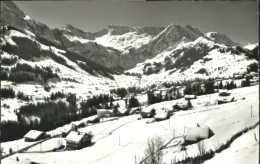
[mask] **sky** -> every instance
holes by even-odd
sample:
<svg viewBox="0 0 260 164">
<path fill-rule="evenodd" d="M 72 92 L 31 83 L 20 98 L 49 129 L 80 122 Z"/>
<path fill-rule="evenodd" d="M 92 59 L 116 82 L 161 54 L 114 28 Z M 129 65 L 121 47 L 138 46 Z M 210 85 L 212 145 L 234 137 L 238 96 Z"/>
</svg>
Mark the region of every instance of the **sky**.
<svg viewBox="0 0 260 164">
<path fill-rule="evenodd" d="M 117 25 L 137 27 L 148 26 L 166 26 L 172 24 L 178 24 L 183 26 L 188 25 L 198 28 L 201 32 L 212 31 L 219 32 L 225 34 L 234 41 L 243 44 L 254 43 L 258 42 L 258 2 L 250 1 L 237 1 L 219 2 L 213 1 L 205 2 L 196 2 L 180 1 L 172 2 L 166 1 L 162 2 L 121 2 L 117 1 L 113 2 L 91 1 L 15 1 L 16 4 L 27 14 L 36 20 L 46 24 L 50 27 L 63 28 L 66 24 L 70 24 L 87 32 L 95 32 L 105 28 L 109 25 Z"/>
</svg>

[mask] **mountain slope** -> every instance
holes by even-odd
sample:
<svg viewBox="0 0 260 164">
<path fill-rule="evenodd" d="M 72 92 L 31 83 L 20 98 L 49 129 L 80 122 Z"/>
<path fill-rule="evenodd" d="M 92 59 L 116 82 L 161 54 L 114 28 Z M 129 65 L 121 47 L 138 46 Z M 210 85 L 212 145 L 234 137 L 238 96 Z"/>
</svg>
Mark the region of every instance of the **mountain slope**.
<svg viewBox="0 0 260 164">
<path fill-rule="evenodd" d="M 191 42 L 202 36 L 216 43 L 232 46 L 237 46 L 238 44 L 232 41 L 226 36 L 222 34 L 214 32 L 203 33 L 197 29 L 188 25 L 183 27 L 183 26 L 172 24 L 166 27 L 137 27 L 119 26 L 111 25 L 104 29 L 93 33 L 86 32 L 71 25 L 67 25 L 62 29 L 51 29 L 46 25 L 34 20 L 29 16 L 25 14 L 12 2 L 1 2 L 2 18 L 1 25 L 11 25 L 16 28 L 23 30 L 28 34 L 35 35 L 36 40 L 50 46 L 54 46 L 61 49 L 65 49 L 77 54 L 91 61 L 103 66 L 117 71 L 121 71 L 126 69 L 130 69 L 136 66 L 136 64 L 143 62 L 147 59 L 150 59 L 165 51 L 169 51 L 175 49 L 180 44 Z"/>
<path fill-rule="evenodd" d="M 238 43 L 234 43 L 231 39 L 226 36 L 226 35 L 215 32 L 208 32 L 204 34 L 204 36 L 213 41 L 220 44 L 224 44 L 230 46 L 236 46 L 240 45 Z"/>
<path fill-rule="evenodd" d="M 80 69 L 94 76 L 99 77 L 99 76 L 113 79 L 117 73 L 123 71 L 134 73 L 140 73 L 146 76 L 151 82 L 154 75 L 162 76 L 170 76 L 166 79 L 179 79 L 179 77 L 190 77 L 185 75 L 187 70 L 192 70 L 195 64 L 197 69 L 190 72 L 193 76 L 205 78 L 211 76 L 217 76 L 212 70 L 204 70 L 208 63 L 216 63 L 213 70 L 220 69 L 217 61 L 217 57 L 210 59 L 206 57 L 212 53 L 219 54 L 226 65 L 223 65 L 227 71 L 222 72 L 216 71 L 222 76 L 229 76 L 236 71 L 230 71 L 231 68 L 238 67 L 237 73 L 245 73 L 248 66 L 253 63 L 258 63 L 258 45 L 242 47 L 223 34 L 215 32 L 209 32 L 203 33 L 197 29 L 189 25 L 183 26 L 172 24 L 166 27 L 139 27 L 117 26 L 113 25 L 94 33 L 86 32 L 71 25 L 67 25 L 61 29 L 51 29 L 46 25 L 34 20 L 29 16 L 25 14 L 12 2 L 1 2 L 2 17 L 1 26 L 6 25 L 8 29 L 5 35 L 1 40 L 5 52 L 15 55 L 25 60 L 33 60 L 35 58 L 48 57 L 52 60 L 72 70 Z M 53 47 L 64 51 L 59 55 L 53 55 Z M 17 32 L 28 37 L 22 37 L 12 36 Z M 233 57 L 234 62 L 230 64 L 231 56 Z M 241 67 L 237 66 L 243 62 Z M 165 81 L 165 78 L 160 79 Z"/>
<path fill-rule="evenodd" d="M 32 102 L 42 102 L 53 93 L 57 92 L 70 93 L 75 93 L 77 96 L 77 100 L 85 100 L 91 96 L 100 94 L 109 93 L 110 88 L 119 87 L 126 87 L 135 85 L 137 82 L 137 78 L 132 76 L 119 75 L 115 72 L 93 62 L 92 61 L 66 49 L 62 49 L 49 45 L 44 44 L 36 40 L 35 38 L 23 31 L 10 26 L 5 26 L 1 29 L 5 32 L 1 37 L 1 48 L 4 52 L 1 56 L 1 88 L 12 88 L 16 94 L 21 93 L 26 97 L 32 98 Z M 22 105 L 28 103 L 27 100 L 21 100 L 16 97 L 12 98 L 5 98 L 1 99 L 1 108 L 3 112 L 1 114 L 2 121 L 7 120 L 17 120 L 15 109 L 18 109 Z"/>
<path fill-rule="evenodd" d="M 108 26 L 108 28 L 95 33 L 96 37 L 96 42 L 104 46 L 111 47 L 112 47 L 121 51 L 125 51 L 131 48 L 136 48 L 148 43 L 151 39 L 164 29 L 163 27 L 137 27 L 117 26 Z"/>
<path fill-rule="evenodd" d="M 248 66 L 253 63 L 256 63 L 258 66 L 258 53 L 254 53 L 254 52 L 244 48 L 238 46 L 232 47 L 223 44 L 219 44 L 215 42 L 204 37 L 200 37 L 192 42 L 183 43 L 179 44 L 176 48 L 166 50 L 160 53 L 155 57 L 137 65 L 136 67 L 131 69 L 125 72 L 131 73 L 135 73 L 142 74 L 143 85 L 153 82 L 154 83 L 162 81 L 176 81 L 180 80 L 201 78 L 206 79 L 210 77 L 215 78 L 233 77 L 234 74 L 246 74 L 248 71 Z"/>
</svg>

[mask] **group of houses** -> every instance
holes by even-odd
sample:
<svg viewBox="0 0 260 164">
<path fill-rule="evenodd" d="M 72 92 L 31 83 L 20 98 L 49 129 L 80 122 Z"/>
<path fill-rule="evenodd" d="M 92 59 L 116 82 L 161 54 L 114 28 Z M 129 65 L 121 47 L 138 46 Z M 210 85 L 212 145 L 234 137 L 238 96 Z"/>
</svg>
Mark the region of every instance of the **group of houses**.
<svg viewBox="0 0 260 164">
<path fill-rule="evenodd" d="M 62 133 L 62 138 L 63 136 L 66 142 L 66 150 L 71 150 L 80 149 L 85 147 L 91 144 L 92 135 L 91 134 L 77 131 L 77 129 L 72 126 L 71 129 L 64 130 Z M 26 134 L 24 136 L 24 140 L 27 142 L 36 142 L 41 140 L 43 139 L 50 138 L 52 137 L 45 132 L 44 132 L 36 130 L 31 130 Z"/>
<path fill-rule="evenodd" d="M 155 96 L 160 96 L 158 95 L 162 96 L 162 99 L 171 99 L 169 98 L 177 99 L 184 96 L 184 92 L 185 88 L 184 86 L 178 86 L 169 88 L 161 87 L 157 87 L 157 89 L 153 92 Z"/>
</svg>

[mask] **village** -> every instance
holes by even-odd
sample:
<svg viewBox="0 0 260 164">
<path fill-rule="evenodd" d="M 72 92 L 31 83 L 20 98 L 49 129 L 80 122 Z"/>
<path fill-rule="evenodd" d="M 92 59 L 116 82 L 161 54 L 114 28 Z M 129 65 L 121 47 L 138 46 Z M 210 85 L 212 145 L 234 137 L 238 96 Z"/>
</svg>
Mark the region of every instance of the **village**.
<svg viewBox="0 0 260 164">
<path fill-rule="evenodd" d="M 259 164 L 259 47 L 258 38 L 258 10 L 256 2 L 231 3 L 212 3 L 146 2 L 107 3 L 108 2 L 52 2 L 1 1 L 0 41 L 1 53 L 1 125 L 0 164 L 220 164 Z"/>
<path fill-rule="evenodd" d="M 113 103 L 116 108 L 106 109 L 104 105 L 102 109 L 96 109 L 97 113 L 96 115 L 85 118 L 80 121 L 76 121 L 56 129 L 49 132 L 45 132 L 37 130 L 31 130 L 23 137 L 25 138 L 15 141 L 10 141 L 10 148 L 6 144 L 2 159 L 13 156 L 17 153 L 27 153 L 56 152 L 73 151 L 83 149 L 87 149 L 93 146 L 105 137 L 105 138 L 113 134 L 113 132 L 130 123 L 137 121 L 145 120 L 144 124 L 154 124 L 154 122 L 169 120 L 169 124 L 176 114 L 185 112 L 194 111 L 195 113 L 205 108 L 211 108 L 215 109 L 222 105 L 231 103 L 236 104 L 242 101 L 248 101 L 247 98 L 234 89 L 229 90 L 225 87 L 229 82 L 234 80 L 236 83 L 240 80 L 241 84 L 246 83 L 246 79 L 230 79 L 223 82 L 224 86 L 222 89 L 217 89 L 220 84 L 220 79 L 214 84 L 215 88 L 213 94 L 205 95 L 185 94 L 185 87 L 180 86 L 167 88 L 162 84 L 157 86 L 152 92 L 155 97 L 162 101 L 151 104 L 148 93 L 144 92 L 137 94 L 130 94 L 123 98 L 118 97 L 115 93 L 111 93 L 114 99 Z M 198 121 L 195 125 L 185 128 L 184 132 L 180 135 L 181 137 L 172 138 L 171 142 L 175 143 L 175 147 L 181 146 L 180 151 L 186 146 L 195 144 L 205 139 L 208 139 L 214 135 L 214 130 L 210 127 Z M 248 86 L 244 89 L 253 87 L 259 83 L 256 77 L 259 74 L 254 74 L 249 81 Z M 103 132 L 98 133 L 95 131 L 104 125 L 107 125 L 112 128 L 105 128 L 107 134 L 100 136 Z M 138 102 L 138 105 L 131 108 L 128 107 L 134 97 Z M 201 84 L 199 89 L 205 92 L 205 85 Z M 120 146 L 120 136 L 118 140 Z M 19 161 L 19 156 L 15 160 Z M 195 83 L 191 85 L 199 85 Z M 105 104 L 100 104 L 101 107 Z M 114 127 L 115 124 L 119 126 Z M 15 146 L 11 148 L 11 145 Z"/>
</svg>

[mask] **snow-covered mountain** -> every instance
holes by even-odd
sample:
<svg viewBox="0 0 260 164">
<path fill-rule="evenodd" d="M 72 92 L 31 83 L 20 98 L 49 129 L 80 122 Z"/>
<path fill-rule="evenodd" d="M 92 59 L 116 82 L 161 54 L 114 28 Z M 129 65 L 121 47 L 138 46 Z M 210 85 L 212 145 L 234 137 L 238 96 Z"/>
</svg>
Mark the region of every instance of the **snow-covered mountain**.
<svg viewBox="0 0 260 164">
<path fill-rule="evenodd" d="M 95 33 L 96 39 L 95 37 L 96 42 L 104 46 L 108 47 L 112 47 L 121 51 L 125 51 L 130 49 L 131 48 L 136 48 L 140 47 L 145 44 L 147 44 L 150 40 L 164 29 L 164 27 L 137 27 L 117 26 L 107 26 L 109 27 L 105 29 Z"/>
<path fill-rule="evenodd" d="M 236 46 L 240 45 L 238 43 L 234 43 L 231 39 L 226 36 L 226 35 L 215 32 L 206 32 L 204 35 L 204 36 L 213 41 L 220 44 L 224 44 L 230 46 Z"/>
<path fill-rule="evenodd" d="M 234 74 L 243 74 L 247 73 L 249 65 L 253 63 L 258 64 L 258 46 L 255 46 L 254 51 L 239 47 L 239 46 L 230 47 L 226 45 L 217 43 L 202 36 L 194 41 L 183 43 L 178 44 L 176 48 L 166 50 L 160 53 L 155 57 L 151 59 L 148 59 L 144 62 L 137 64 L 137 66 L 127 71 L 129 73 L 135 73 L 142 74 L 142 83 L 147 85 L 152 81 L 155 83 L 165 81 L 176 81 L 190 79 L 194 79 L 199 78 L 206 79 L 210 77 L 213 78 L 219 77 L 220 78 L 233 77 Z"/>
<path fill-rule="evenodd" d="M 124 71 L 143 75 L 143 80 L 149 83 L 154 82 L 154 78 L 161 81 L 182 79 L 188 77 L 200 78 L 215 77 L 219 76 L 221 77 L 230 76 L 235 73 L 245 73 L 249 64 L 258 63 L 258 44 L 250 45 L 243 47 L 239 44 L 234 42 L 225 35 L 215 32 L 208 32 L 204 33 L 197 29 L 189 25 L 183 26 L 172 24 L 166 27 L 137 27 L 119 26 L 111 25 L 97 32 L 87 32 L 71 25 L 66 25 L 63 29 L 51 28 L 27 15 L 12 2 L 1 2 L 1 20 L 0 24 L 4 33 L 1 39 L 1 45 L 5 53 L 10 56 L 18 57 L 18 62 L 24 61 L 37 62 L 47 59 L 56 63 L 53 67 L 58 64 L 72 72 L 81 72 L 85 75 L 87 74 L 94 77 L 104 77 L 110 80 L 116 77 L 116 73 Z M 54 68 L 50 68 L 54 72 L 56 72 Z"/>
</svg>

